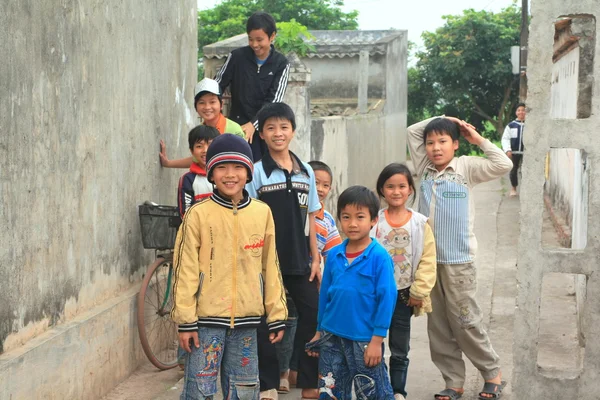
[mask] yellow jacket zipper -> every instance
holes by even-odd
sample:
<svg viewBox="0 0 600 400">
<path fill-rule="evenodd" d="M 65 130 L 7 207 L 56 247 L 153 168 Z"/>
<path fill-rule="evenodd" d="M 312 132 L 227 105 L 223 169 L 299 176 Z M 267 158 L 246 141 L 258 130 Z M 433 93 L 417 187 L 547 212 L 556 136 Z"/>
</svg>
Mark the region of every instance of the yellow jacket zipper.
<svg viewBox="0 0 600 400">
<path fill-rule="evenodd" d="M 232 302 L 230 324 L 230 328 L 234 328 L 234 324 L 236 309 L 237 280 L 237 259 L 238 237 L 238 215 L 237 204 L 234 203 L 233 206 L 234 224 L 233 257 L 232 256 L 233 263 L 232 270 L 233 274 L 232 278 L 233 282 L 232 292 Z"/>
</svg>

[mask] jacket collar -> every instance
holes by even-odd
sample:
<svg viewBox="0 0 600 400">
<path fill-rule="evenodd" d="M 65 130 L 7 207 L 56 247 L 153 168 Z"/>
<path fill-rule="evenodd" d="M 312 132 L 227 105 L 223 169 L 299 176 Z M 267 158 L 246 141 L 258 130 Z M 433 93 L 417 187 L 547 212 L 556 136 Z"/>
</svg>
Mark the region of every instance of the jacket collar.
<svg viewBox="0 0 600 400">
<path fill-rule="evenodd" d="M 194 173 L 198 175 L 206 176 L 207 175 L 206 170 L 196 163 L 192 162 L 191 166 L 190 167 L 190 172 Z"/>
<path fill-rule="evenodd" d="M 216 203 L 223 207 L 231 209 L 235 208 L 234 207 L 233 202 L 229 199 L 221 195 L 216 188 L 215 188 L 210 198 Z M 243 197 L 241 201 L 237 204 L 236 208 L 239 210 L 244 208 L 250 205 L 251 199 L 247 191 L 243 188 Z"/>
<path fill-rule="evenodd" d="M 247 50 L 247 55 L 254 63 L 256 60 L 256 56 L 253 49 L 249 46 L 246 46 Z M 274 54 L 275 49 L 273 44 L 271 44 L 270 49 L 269 56 L 264 61 L 265 64 L 269 62 L 270 62 L 271 59 L 273 54 Z"/>
<path fill-rule="evenodd" d="M 370 252 L 371 252 L 376 245 L 377 244 L 377 240 L 371 237 L 371 242 L 365 249 L 352 263 L 352 266 L 363 258 L 369 257 Z M 340 250 L 336 255 L 336 257 L 342 257 L 346 260 L 346 250 L 349 240 L 350 239 L 346 239 L 341 243 L 343 244 L 339 245 Z"/>
<path fill-rule="evenodd" d="M 268 150 L 263 156 L 262 161 L 264 170 L 267 177 L 270 177 L 271 173 L 276 169 L 283 170 L 272 158 Z M 298 174 L 303 171 L 308 176 L 308 171 L 304 165 L 298 157 L 291 151 L 289 151 L 292 161 L 293 165 L 292 170 L 292 174 Z"/>
<path fill-rule="evenodd" d="M 457 168 L 458 158 L 454 157 L 451 161 L 442 171 L 438 171 L 435 167 L 435 165 L 431 164 L 427 166 L 427 169 L 434 171 L 435 171 L 436 174 L 441 174 L 445 172 L 446 170 L 451 169 L 455 172 Z"/>
</svg>

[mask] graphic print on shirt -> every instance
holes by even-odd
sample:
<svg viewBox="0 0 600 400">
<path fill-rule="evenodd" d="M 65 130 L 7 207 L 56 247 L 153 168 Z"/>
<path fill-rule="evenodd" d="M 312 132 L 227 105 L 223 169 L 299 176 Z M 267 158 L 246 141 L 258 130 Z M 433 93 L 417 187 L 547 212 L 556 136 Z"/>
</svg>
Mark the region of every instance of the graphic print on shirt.
<svg viewBox="0 0 600 400">
<path fill-rule="evenodd" d="M 392 228 L 383 238 L 379 237 L 377 238 L 384 246 L 392 258 L 394 266 L 394 277 L 398 286 L 403 288 L 409 286 L 412 282 L 412 271 L 411 264 L 406 255 L 410 245 L 410 236 L 408 231 L 403 228 Z M 377 236 L 383 236 L 383 232 L 379 231 Z"/>
</svg>

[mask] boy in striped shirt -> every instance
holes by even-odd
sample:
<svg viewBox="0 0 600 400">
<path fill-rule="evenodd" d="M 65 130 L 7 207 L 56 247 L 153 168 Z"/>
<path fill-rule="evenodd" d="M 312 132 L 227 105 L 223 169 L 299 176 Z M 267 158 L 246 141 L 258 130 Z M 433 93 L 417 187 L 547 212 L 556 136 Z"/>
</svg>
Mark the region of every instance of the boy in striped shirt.
<svg viewBox="0 0 600 400">
<path fill-rule="evenodd" d="M 512 169 L 512 162 L 504 152 L 477 132 L 472 125 L 453 117 L 442 117 L 429 119 L 408 127 L 408 144 L 414 166 L 421 179 L 419 198 L 419 212 L 428 217 L 435 236 L 437 259 L 437 280 L 431 294 L 433 312 L 428 315 L 428 332 L 432 360 L 442 374 L 447 387 L 434 396 L 436 400 L 455 400 L 463 395 L 466 373 L 463 352 L 479 371 L 486 382 L 478 398 L 482 400 L 498 398 L 505 384 L 502 380 L 499 357 L 492 347 L 488 335 L 483 327 L 481 310 L 475 297 L 477 286 L 476 268 L 474 263 L 477 245 L 473 229 L 475 210 L 472 190 L 475 185 L 505 176 Z M 461 136 L 471 144 L 480 147 L 486 157 L 455 156 Z"/>
<path fill-rule="evenodd" d="M 318 198 L 321 203 L 321 209 L 316 215 L 316 223 L 317 243 L 318 249 L 324 263 L 330 249 L 342 242 L 333 217 L 329 212 L 325 210 L 324 202 L 330 191 L 332 183 L 332 172 L 329 166 L 323 162 L 319 161 L 310 161 L 309 164 L 313 169 L 315 175 Z"/>
</svg>

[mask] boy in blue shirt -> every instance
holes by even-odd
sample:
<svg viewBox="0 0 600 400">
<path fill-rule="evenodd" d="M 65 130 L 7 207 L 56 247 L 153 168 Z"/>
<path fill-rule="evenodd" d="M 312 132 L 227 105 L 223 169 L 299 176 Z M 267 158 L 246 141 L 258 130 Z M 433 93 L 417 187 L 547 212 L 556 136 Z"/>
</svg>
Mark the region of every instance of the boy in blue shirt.
<svg viewBox="0 0 600 400">
<path fill-rule="evenodd" d="M 394 400 L 394 395 L 383 358 L 384 350 L 383 342 L 390 325 L 397 297 L 393 263 L 387 251 L 374 239 L 370 238 L 370 231 L 377 221 L 380 203 L 376 195 L 365 186 L 353 186 L 343 191 L 338 200 L 337 214 L 342 230 L 347 237 L 345 241 L 331 250 L 327 258 L 320 292 L 317 333 L 307 347 L 308 355 L 319 356 L 319 385 L 320 399 L 352 399 L 352 384 L 359 398 Z"/>
</svg>

